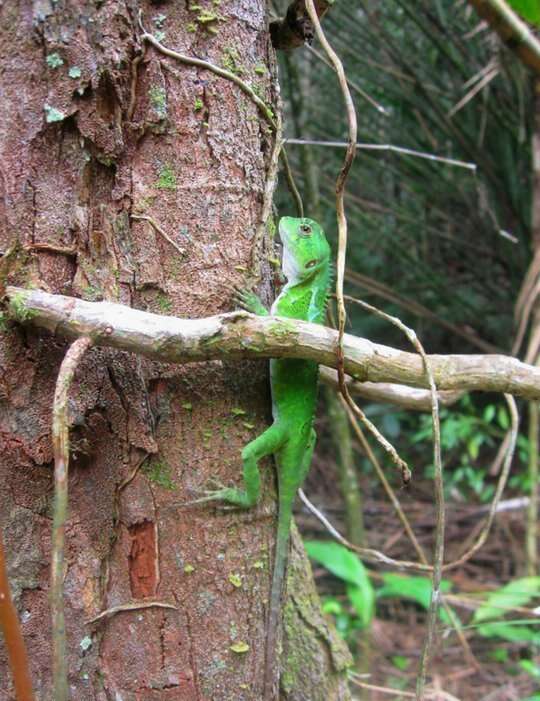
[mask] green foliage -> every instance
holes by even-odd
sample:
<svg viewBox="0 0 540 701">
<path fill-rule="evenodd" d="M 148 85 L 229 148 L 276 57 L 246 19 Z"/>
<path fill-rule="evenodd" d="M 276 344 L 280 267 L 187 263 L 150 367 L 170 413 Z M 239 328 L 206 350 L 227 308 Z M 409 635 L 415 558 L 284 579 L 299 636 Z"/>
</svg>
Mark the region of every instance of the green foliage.
<svg viewBox="0 0 540 701">
<path fill-rule="evenodd" d="M 536 0 L 509 0 L 509 3 L 514 10 L 525 19 L 532 24 L 540 25 L 540 3 Z"/>
<path fill-rule="evenodd" d="M 475 612 L 471 623 L 477 626 L 478 633 L 485 637 L 497 637 L 513 642 L 540 644 L 540 637 L 539 622 L 532 620 L 517 620 L 505 619 L 504 615 L 519 607 L 523 607 L 534 599 L 540 597 L 540 577 L 527 577 L 514 580 L 490 594 L 487 599 Z"/>
<path fill-rule="evenodd" d="M 383 586 L 375 590 L 369 578 L 369 573 L 357 555 L 338 543 L 333 542 L 307 541 L 305 546 L 309 556 L 318 562 L 344 582 L 348 599 L 354 609 L 358 619 L 357 624 L 347 618 L 346 613 L 337 599 L 327 599 L 325 603 L 325 611 L 336 616 L 338 630 L 348 633 L 359 627 L 364 628 L 369 626 L 375 614 L 375 601 L 384 598 L 397 598 L 411 600 L 428 610 L 430 605 L 431 593 L 431 581 L 425 577 L 407 576 L 389 573 L 383 574 Z M 441 590 L 446 593 L 451 587 L 451 583 L 444 579 L 441 583 Z M 445 610 L 440 609 L 440 618 L 448 624 L 451 620 Z M 459 626 L 459 619 L 453 614 L 454 623 Z"/>
<path fill-rule="evenodd" d="M 384 598 L 399 598 L 413 601 L 428 611 L 430 604 L 432 587 L 430 579 L 426 577 L 416 576 L 408 576 L 391 573 L 382 574 L 384 585 L 376 591 L 377 599 Z M 443 593 L 449 591 L 451 587 L 451 582 L 447 580 L 441 580 L 441 590 Z M 451 622 L 445 610 L 439 609 L 440 619 L 447 623 Z M 458 622 L 458 618 L 454 616 L 454 621 Z"/>
<path fill-rule="evenodd" d="M 520 660 L 519 665 L 522 669 L 532 676 L 535 679 L 540 680 L 540 666 L 536 664 L 532 661 L 527 659 L 522 659 L 524 660 Z"/>
<path fill-rule="evenodd" d="M 168 314 L 172 311 L 173 305 L 171 301 L 165 294 L 161 293 L 157 296 L 156 301 L 159 311 L 164 314 Z"/>
<path fill-rule="evenodd" d="M 345 582 L 347 595 L 356 612 L 362 627 L 367 627 L 373 618 L 374 612 L 375 593 L 368 576 L 367 570 L 356 554 L 351 552 L 343 546 L 334 542 L 308 541 L 305 546 L 309 556 L 324 566 L 336 576 Z"/>
<path fill-rule="evenodd" d="M 29 309 L 26 304 L 26 299 L 25 295 L 17 292 L 11 296 L 9 303 L 10 313 L 18 322 L 23 323 L 32 319 L 35 313 L 34 311 Z"/>
<path fill-rule="evenodd" d="M 398 669 L 405 671 L 410 665 L 410 660 L 402 655 L 394 655 L 391 659 L 393 665 Z"/>
<path fill-rule="evenodd" d="M 362 149 L 349 175 L 347 209 L 350 233 L 347 267 L 375 280 L 372 286 L 351 283 L 350 292 L 359 295 L 374 292 L 375 303 L 412 325 L 431 352 L 478 352 L 478 348 L 437 323 L 436 318 L 476 332 L 479 337 L 507 350 L 513 331 L 513 290 L 518 290 L 530 258 L 530 214 L 531 208 L 530 145 L 534 111 L 530 77 L 517 58 L 497 41 L 486 42 L 486 32 L 475 32 L 479 18 L 452 0 L 430 3 L 409 3 L 395 0 L 377 5 L 376 11 L 353 3 L 336 3 L 325 19 L 325 33 L 343 61 L 347 77 L 381 105 L 384 112 L 371 105 L 355 89 L 353 96 L 357 109 L 361 141 L 382 146 L 378 151 Z M 288 56 L 280 56 L 289 135 L 302 139 L 344 141 L 346 117 L 336 79 L 312 54 L 297 52 Z M 329 232 L 336 232 L 333 188 L 344 155 L 341 148 L 289 145 L 289 156 L 308 212 L 318 209 L 323 224 Z M 350 307 L 351 332 L 394 345 L 403 342 L 401 335 L 382 321 Z M 452 166 L 383 149 L 386 144 L 475 164 L 476 170 Z M 449 114 L 480 81 L 490 61 L 497 62 L 498 75 L 462 105 L 456 113 Z M 420 302 L 436 317 L 426 319 L 413 305 Z M 290 196 L 283 190 L 281 208 L 291 210 Z M 386 285 L 390 296 L 383 297 L 374 283 Z M 514 235 L 515 244 L 501 235 L 501 229 Z M 369 52 L 358 50 L 359 45 L 369 47 Z"/>
<path fill-rule="evenodd" d="M 473 619 L 473 623 L 479 623 L 483 621 L 496 618 L 500 618 L 505 611 L 517 607 L 523 607 L 535 597 L 540 596 L 540 577 L 527 577 L 512 581 L 489 595 L 486 601 L 475 612 Z"/>
<path fill-rule="evenodd" d="M 449 496 L 470 497 L 486 502 L 492 498 L 495 487 L 489 480 L 489 468 L 491 458 L 501 442 L 510 423 L 507 409 L 502 405 L 488 404 L 482 408 L 472 400 L 470 396 L 466 396 L 453 408 L 442 408 L 440 412 L 441 424 L 441 445 L 445 470 L 445 488 Z M 430 445 L 432 434 L 431 416 L 423 415 L 417 418 L 408 418 L 410 428 L 416 425 L 408 439 L 413 446 L 425 442 L 426 446 Z M 522 463 L 526 464 L 528 456 L 528 441 L 523 435 L 518 438 L 518 453 Z M 523 487 L 526 473 L 522 471 L 514 475 L 514 483 Z M 433 473 L 433 467 L 430 463 L 426 471 L 430 477 Z"/>
</svg>

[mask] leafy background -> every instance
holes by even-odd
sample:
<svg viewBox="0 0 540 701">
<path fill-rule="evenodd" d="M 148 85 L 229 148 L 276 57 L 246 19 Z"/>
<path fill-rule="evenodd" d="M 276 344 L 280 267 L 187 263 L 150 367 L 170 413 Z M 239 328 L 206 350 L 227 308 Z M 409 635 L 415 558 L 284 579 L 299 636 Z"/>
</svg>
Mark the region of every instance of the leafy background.
<svg viewBox="0 0 540 701">
<path fill-rule="evenodd" d="M 531 259 L 531 211 L 533 192 L 531 144 L 535 117 L 532 75 L 481 21 L 467 2 L 391 0 L 387 2 L 337 2 L 323 21 L 326 34 L 344 63 L 357 110 L 360 142 L 379 149 L 360 148 L 348 182 L 346 200 L 349 228 L 347 291 L 396 315 L 415 330 L 429 353 L 510 352 L 515 335 L 514 306 Z M 447 691 L 462 699 L 540 699 L 539 629 L 535 619 L 540 596 L 540 579 L 525 555 L 525 511 L 520 509 L 501 513 L 483 550 L 463 567 L 449 573 L 444 583 L 452 616 L 469 643 L 480 667 L 464 664 L 464 652 L 445 612 L 440 613 L 439 638 L 433 670 Z M 326 606 L 357 656 L 356 671 L 369 674 L 368 682 L 413 691 L 430 592 L 430 581 L 366 563 L 333 541 L 315 520 L 299 512 Z M 400 559 L 417 559 L 376 479 L 370 463 L 345 426 L 330 392 L 324 394 L 318 421 L 319 442 L 315 467 L 306 487 L 310 497 L 349 538 Z M 447 559 L 454 559 L 478 532 L 497 477 L 492 463 L 510 422 L 500 396 L 472 395 L 441 411 L 445 486 L 448 503 Z M 336 79 L 316 41 L 313 46 L 280 57 L 280 78 L 285 105 L 285 133 L 289 139 L 322 142 L 345 142 L 347 131 L 345 109 Z M 430 554 L 435 520 L 432 491 L 431 417 L 378 404 L 362 406 L 413 468 L 413 487 L 398 495 L 424 549 Z M 290 143 L 287 147 L 308 214 L 321 221 L 335 246 L 334 182 L 344 155 L 343 147 Z M 520 498 L 530 493 L 527 405 L 521 405 L 522 425 L 506 498 Z M 394 327 L 351 306 L 348 326 L 353 333 L 408 350 L 406 340 Z M 533 0 L 512 3 L 527 21 L 540 24 L 540 4 Z M 397 152 L 387 145 L 464 162 L 466 167 Z M 354 490 L 362 518 L 352 531 L 347 501 Z M 280 186 L 277 203 L 280 214 L 295 211 L 285 185 Z M 375 445 L 374 449 L 394 486 L 399 490 L 398 477 Z M 359 688 L 362 698 L 376 699 L 389 697 Z M 355 475 L 348 481 L 342 477 L 347 460 Z M 277 16 L 287 3 L 273 3 Z"/>
</svg>

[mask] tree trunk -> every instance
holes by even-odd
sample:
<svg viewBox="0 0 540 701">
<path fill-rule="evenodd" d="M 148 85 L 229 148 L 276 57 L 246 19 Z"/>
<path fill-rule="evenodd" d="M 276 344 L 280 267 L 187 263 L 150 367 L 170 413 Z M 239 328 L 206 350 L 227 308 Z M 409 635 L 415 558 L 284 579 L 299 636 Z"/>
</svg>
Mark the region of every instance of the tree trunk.
<svg viewBox="0 0 540 701">
<path fill-rule="evenodd" d="M 250 265 L 272 139 L 253 102 L 232 83 L 205 70 L 182 64 L 138 43 L 137 4 L 126 0 L 26 0 L 1 4 L 3 110 L 0 116 L 2 175 L 0 250 L 6 254 L 5 281 L 94 300 L 105 299 L 152 311 L 194 317 L 232 310 L 231 283 L 243 284 Z M 239 479 L 241 448 L 270 421 L 266 362 L 214 362 L 170 367 L 112 350 L 93 349 L 88 352 L 75 376 L 70 399 L 71 449 L 69 519 L 66 531 L 65 596 L 70 698 L 131 701 L 260 699 L 265 648 L 266 606 L 273 555 L 275 504 L 272 470 L 264 470 L 264 499 L 255 510 L 238 514 L 206 505 L 186 506 L 213 477 L 225 482 Z M 6 324 L 0 327 L 1 408 L 0 415 L 0 525 L 4 533 L 12 588 L 23 624 L 38 699 L 51 699 L 51 636 L 48 605 L 52 490 L 51 405 L 56 375 L 66 348 L 64 340 Z M 255 86 L 267 103 L 275 103 L 276 89 L 272 84 L 272 58 L 264 0 L 193 4 L 157 1 L 140 3 L 146 28 L 169 46 L 228 68 Z M 330 660 L 313 696 L 304 677 L 302 693 L 286 688 L 287 698 L 348 699 L 342 675 L 344 663 L 334 664 L 327 642 L 312 628 L 312 646 Z M 0 646 L 0 701 L 13 699 L 4 648 Z M 123 604 L 163 602 L 177 607 L 121 610 Z M 313 595 L 313 584 L 304 562 L 303 583 Z M 94 623 L 88 622 L 105 610 L 110 613 Z"/>
</svg>

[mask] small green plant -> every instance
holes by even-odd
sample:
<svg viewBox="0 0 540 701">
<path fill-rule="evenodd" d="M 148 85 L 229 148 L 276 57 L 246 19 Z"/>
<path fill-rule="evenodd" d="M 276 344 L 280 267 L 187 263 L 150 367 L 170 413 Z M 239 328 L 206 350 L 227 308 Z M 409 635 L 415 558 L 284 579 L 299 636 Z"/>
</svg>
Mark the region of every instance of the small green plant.
<svg viewBox="0 0 540 701">
<path fill-rule="evenodd" d="M 64 60 L 62 58 L 58 53 L 54 52 L 47 55 L 46 60 L 47 65 L 51 68 L 54 69 L 58 68 L 64 64 Z"/>
<path fill-rule="evenodd" d="M 172 479 L 170 466 L 164 460 L 153 459 L 143 469 L 144 473 L 151 482 L 167 490 L 173 490 L 177 487 Z"/>
<path fill-rule="evenodd" d="M 204 104 L 201 98 L 196 98 L 194 104 L 194 111 L 197 112 L 203 109 L 204 105 Z"/>
<path fill-rule="evenodd" d="M 490 593 L 485 602 L 477 608 L 472 619 L 471 625 L 475 627 L 478 633 L 484 637 L 497 637 L 513 642 L 540 644 L 540 632 L 537 621 L 532 619 L 510 619 L 504 617 L 517 608 L 522 608 L 534 599 L 540 598 L 540 577 L 526 577 L 512 581 L 495 591 Z"/>
<path fill-rule="evenodd" d="M 221 61 L 223 67 L 231 73 L 240 76 L 245 73 L 245 68 L 241 65 L 240 55 L 238 51 L 235 47 L 225 47 Z"/>
<path fill-rule="evenodd" d="M 160 86 L 152 86 L 149 91 L 150 100 L 152 107 L 161 119 L 165 117 L 167 113 L 167 103 L 166 92 L 164 88 Z"/>
<path fill-rule="evenodd" d="M 518 662 L 520 668 L 522 669 L 535 679 L 540 681 L 540 666 L 531 660 L 527 659 L 523 659 Z"/>
<path fill-rule="evenodd" d="M 11 298 L 9 302 L 10 311 L 12 315 L 18 322 L 23 323 L 32 319 L 34 312 L 26 307 L 24 294 L 16 293 Z"/>
<path fill-rule="evenodd" d="M 164 314 L 172 312 L 172 301 L 164 294 L 159 294 L 156 299 L 158 308 L 159 308 L 160 312 L 164 313 Z"/>
<path fill-rule="evenodd" d="M 383 586 L 377 589 L 376 594 L 377 600 L 384 598 L 397 598 L 412 601 L 428 611 L 430 606 L 432 587 L 431 581 L 428 577 L 400 575 L 393 573 L 384 573 L 382 576 L 383 582 Z M 451 618 L 442 607 L 439 611 L 439 616 L 442 621 L 450 624 Z M 448 592 L 451 587 L 451 581 L 442 579 L 440 588 L 443 593 Z M 451 611 L 451 615 L 454 625 L 459 625 L 459 620 L 455 614 Z"/>
<path fill-rule="evenodd" d="M 369 572 L 357 555 L 338 543 L 332 542 L 308 541 L 304 544 L 308 555 L 322 565 L 345 583 L 346 594 L 353 613 L 339 599 L 332 597 L 325 599 L 323 606 L 324 611 L 334 616 L 337 629 L 344 638 L 350 640 L 355 631 L 369 627 L 374 616 L 376 601 L 385 598 L 397 598 L 412 601 L 426 610 L 430 607 L 432 586 L 429 578 L 386 573 L 382 575 L 383 585 L 375 589 L 371 583 Z M 439 612 L 440 619 L 446 623 L 451 623 L 455 626 L 460 626 L 461 622 L 452 610 L 449 614 L 442 608 Z M 451 587 L 451 582 L 444 579 L 441 583 L 441 590 L 446 593 Z"/>
<path fill-rule="evenodd" d="M 475 497 L 485 503 L 492 498 L 495 487 L 489 480 L 489 460 L 484 459 L 486 452 L 491 456 L 502 440 L 510 425 L 509 415 L 505 407 L 501 405 L 489 404 L 481 410 L 474 404 L 469 396 L 464 396 L 455 409 L 441 408 L 441 445 L 445 470 L 445 488 L 449 495 L 461 498 Z M 410 438 L 410 443 L 418 445 L 424 441 L 431 440 L 432 434 L 431 416 L 425 415 L 419 418 L 419 425 Z M 528 450 L 528 441 L 521 435 L 518 439 L 518 451 L 521 459 L 526 462 Z M 427 476 L 433 476 L 433 465 L 429 465 L 426 470 Z M 519 477 L 523 480 L 524 474 L 520 473 Z"/>
<path fill-rule="evenodd" d="M 177 186 L 176 176 L 171 166 L 165 163 L 161 168 L 158 175 L 158 179 L 156 183 L 156 188 L 161 189 L 176 190 Z"/>
<path fill-rule="evenodd" d="M 366 569 L 359 557 L 340 544 L 334 542 L 306 541 L 305 546 L 309 556 L 321 564 L 336 576 L 345 582 L 346 593 L 357 617 L 357 627 L 365 628 L 369 626 L 374 615 L 375 597 L 375 592 L 370 580 Z M 336 611 L 336 605 L 342 606 L 335 601 L 332 605 Z M 343 614 L 342 608 L 338 613 Z"/>
</svg>

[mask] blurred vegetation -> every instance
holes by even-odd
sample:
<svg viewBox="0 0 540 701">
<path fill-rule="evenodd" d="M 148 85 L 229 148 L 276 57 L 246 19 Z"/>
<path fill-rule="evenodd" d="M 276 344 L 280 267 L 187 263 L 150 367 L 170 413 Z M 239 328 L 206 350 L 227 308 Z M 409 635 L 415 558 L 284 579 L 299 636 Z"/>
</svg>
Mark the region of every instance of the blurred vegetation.
<svg viewBox="0 0 540 701">
<path fill-rule="evenodd" d="M 324 31 L 343 61 L 357 110 L 360 142 L 380 148 L 359 150 L 348 181 L 346 201 L 349 229 L 347 292 L 375 304 L 413 327 L 429 353 L 510 352 L 515 335 L 514 307 L 532 256 L 532 138 L 535 118 L 533 76 L 483 23 L 467 3 L 450 0 L 403 0 L 346 2 L 339 0 L 324 19 Z M 459 591 L 459 579 L 475 577 L 469 570 L 450 572 L 443 589 L 462 601 L 454 608 L 464 632 L 483 664 L 492 664 L 516 681 L 524 699 L 538 699 L 540 632 L 532 610 L 540 600 L 540 577 L 525 577 L 524 557 L 513 562 L 510 550 L 500 556 L 511 560 L 500 579 L 489 556 L 476 591 L 468 597 Z M 413 606 L 421 622 L 430 597 L 429 579 L 376 570 L 337 543 L 308 542 L 308 553 L 331 574 L 324 577 L 325 608 L 361 659 L 374 617 L 404 619 L 387 601 L 399 597 L 406 613 Z M 493 497 L 496 474 L 492 464 L 510 423 L 503 397 L 477 394 L 441 411 L 443 456 L 449 521 L 454 504 L 479 508 Z M 346 116 L 338 83 L 315 42 L 313 46 L 280 56 L 280 79 L 285 105 L 285 135 L 288 139 L 321 142 L 346 142 Z M 413 492 L 404 499 L 407 503 L 432 501 L 429 482 L 432 472 L 431 417 L 370 403 L 362 407 L 413 468 Z M 343 147 L 290 143 L 287 149 L 308 215 L 320 220 L 335 245 L 334 183 L 344 156 Z M 366 546 L 377 547 L 380 525 L 370 518 L 370 500 L 384 499 L 368 460 L 355 449 L 355 464 L 363 491 Z M 349 331 L 372 340 L 410 349 L 396 328 L 349 306 Z M 527 495 L 530 490 L 526 405 L 521 406 L 522 424 L 506 497 Z M 320 461 L 337 463 L 336 474 L 344 474 L 330 437 L 343 429 L 334 404 L 321 420 Z M 397 688 L 417 670 L 409 654 L 399 651 L 387 656 L 386 681 Z M 290 196 L 282 183 L 277 198 L 279 213 L 294 211 Z M 318 503 L 324 508 L 335 508 L 336 501 L 325 491 Z M 433 160 L 429 154 L 468 164 L 464 166 Z M 458 646 L 447 622 L 441 618 L 440 626 Z M 383 682 L 374 666 L 369 667 L 373 683 Z M 395 147 L 422 153 L 426 158 L 397 152 Z M 522 511 L 520 538 L 524 550 L 525 515 Z M 396 556 L 415 559 L 414 551 L 402 550 Z M 342 503 L 343 532 L 347 532 L 347 512 Z M 272 3 L 280 15 L 288 2 Z M 498 644 L 488 650 L 483 642 L 490 637 Z M 462 698 L 481 698 L 469 689 Z M 394 514 L 388 535 L 398 527 Z M 423 642 L 418 628 L 417 652 Z"/>
<path fill-rule="evenodd" d="M 530 256 L 531 202 L 531 132 L 533 124 L 533 95 L 530 75 L 487 29 L 478 32 L 479 19 L 464 2 L 385 2 L 337 3 L 325 20 L 325 32 L 342 59 L 349 79 L 386 110 L 384 114 L 353 90 L 359 124 L 359 141 L 366 144 L 391 145 L 475 164 L 476 171 L 391 152 L 360 149 L 347 186 L 347 202 L 350 231 L 348 267 L 425 306 L 444 320 L 475 330 L 480 337 L 507 351 L 512 337 L 512 311 Z M 333 72 L 315 53 L 317 46 L 283 57 L 280 74 L 286 106 L 286 137 L 323 141 L 345 141 L 347 132 L 343 101 Z M 334 180 L 343 160 L 343 149 L 320 146 L 289 145 L 289 151 L 309 212 L 315 210 L 331 237 L 335 234 Z M 432 323 L 423 323 L 406 309 L 389 304 L 384 307 L 418 329 L 430 352 L 469 352 L 479 349 Z M 395 330 L 351 308 L 350 313 L 354 331 L 389 342 L 404 343 Z M 449 115 L 470 91 L 480 85 L 488 67 L 492 79 L 458 111 Z M 292 209 L 287 192 L 282 190 L 278 208 L 283 211 Z M 349 293 L 358 293 L 358 288 L 350 286 Z"/>
</svg>

